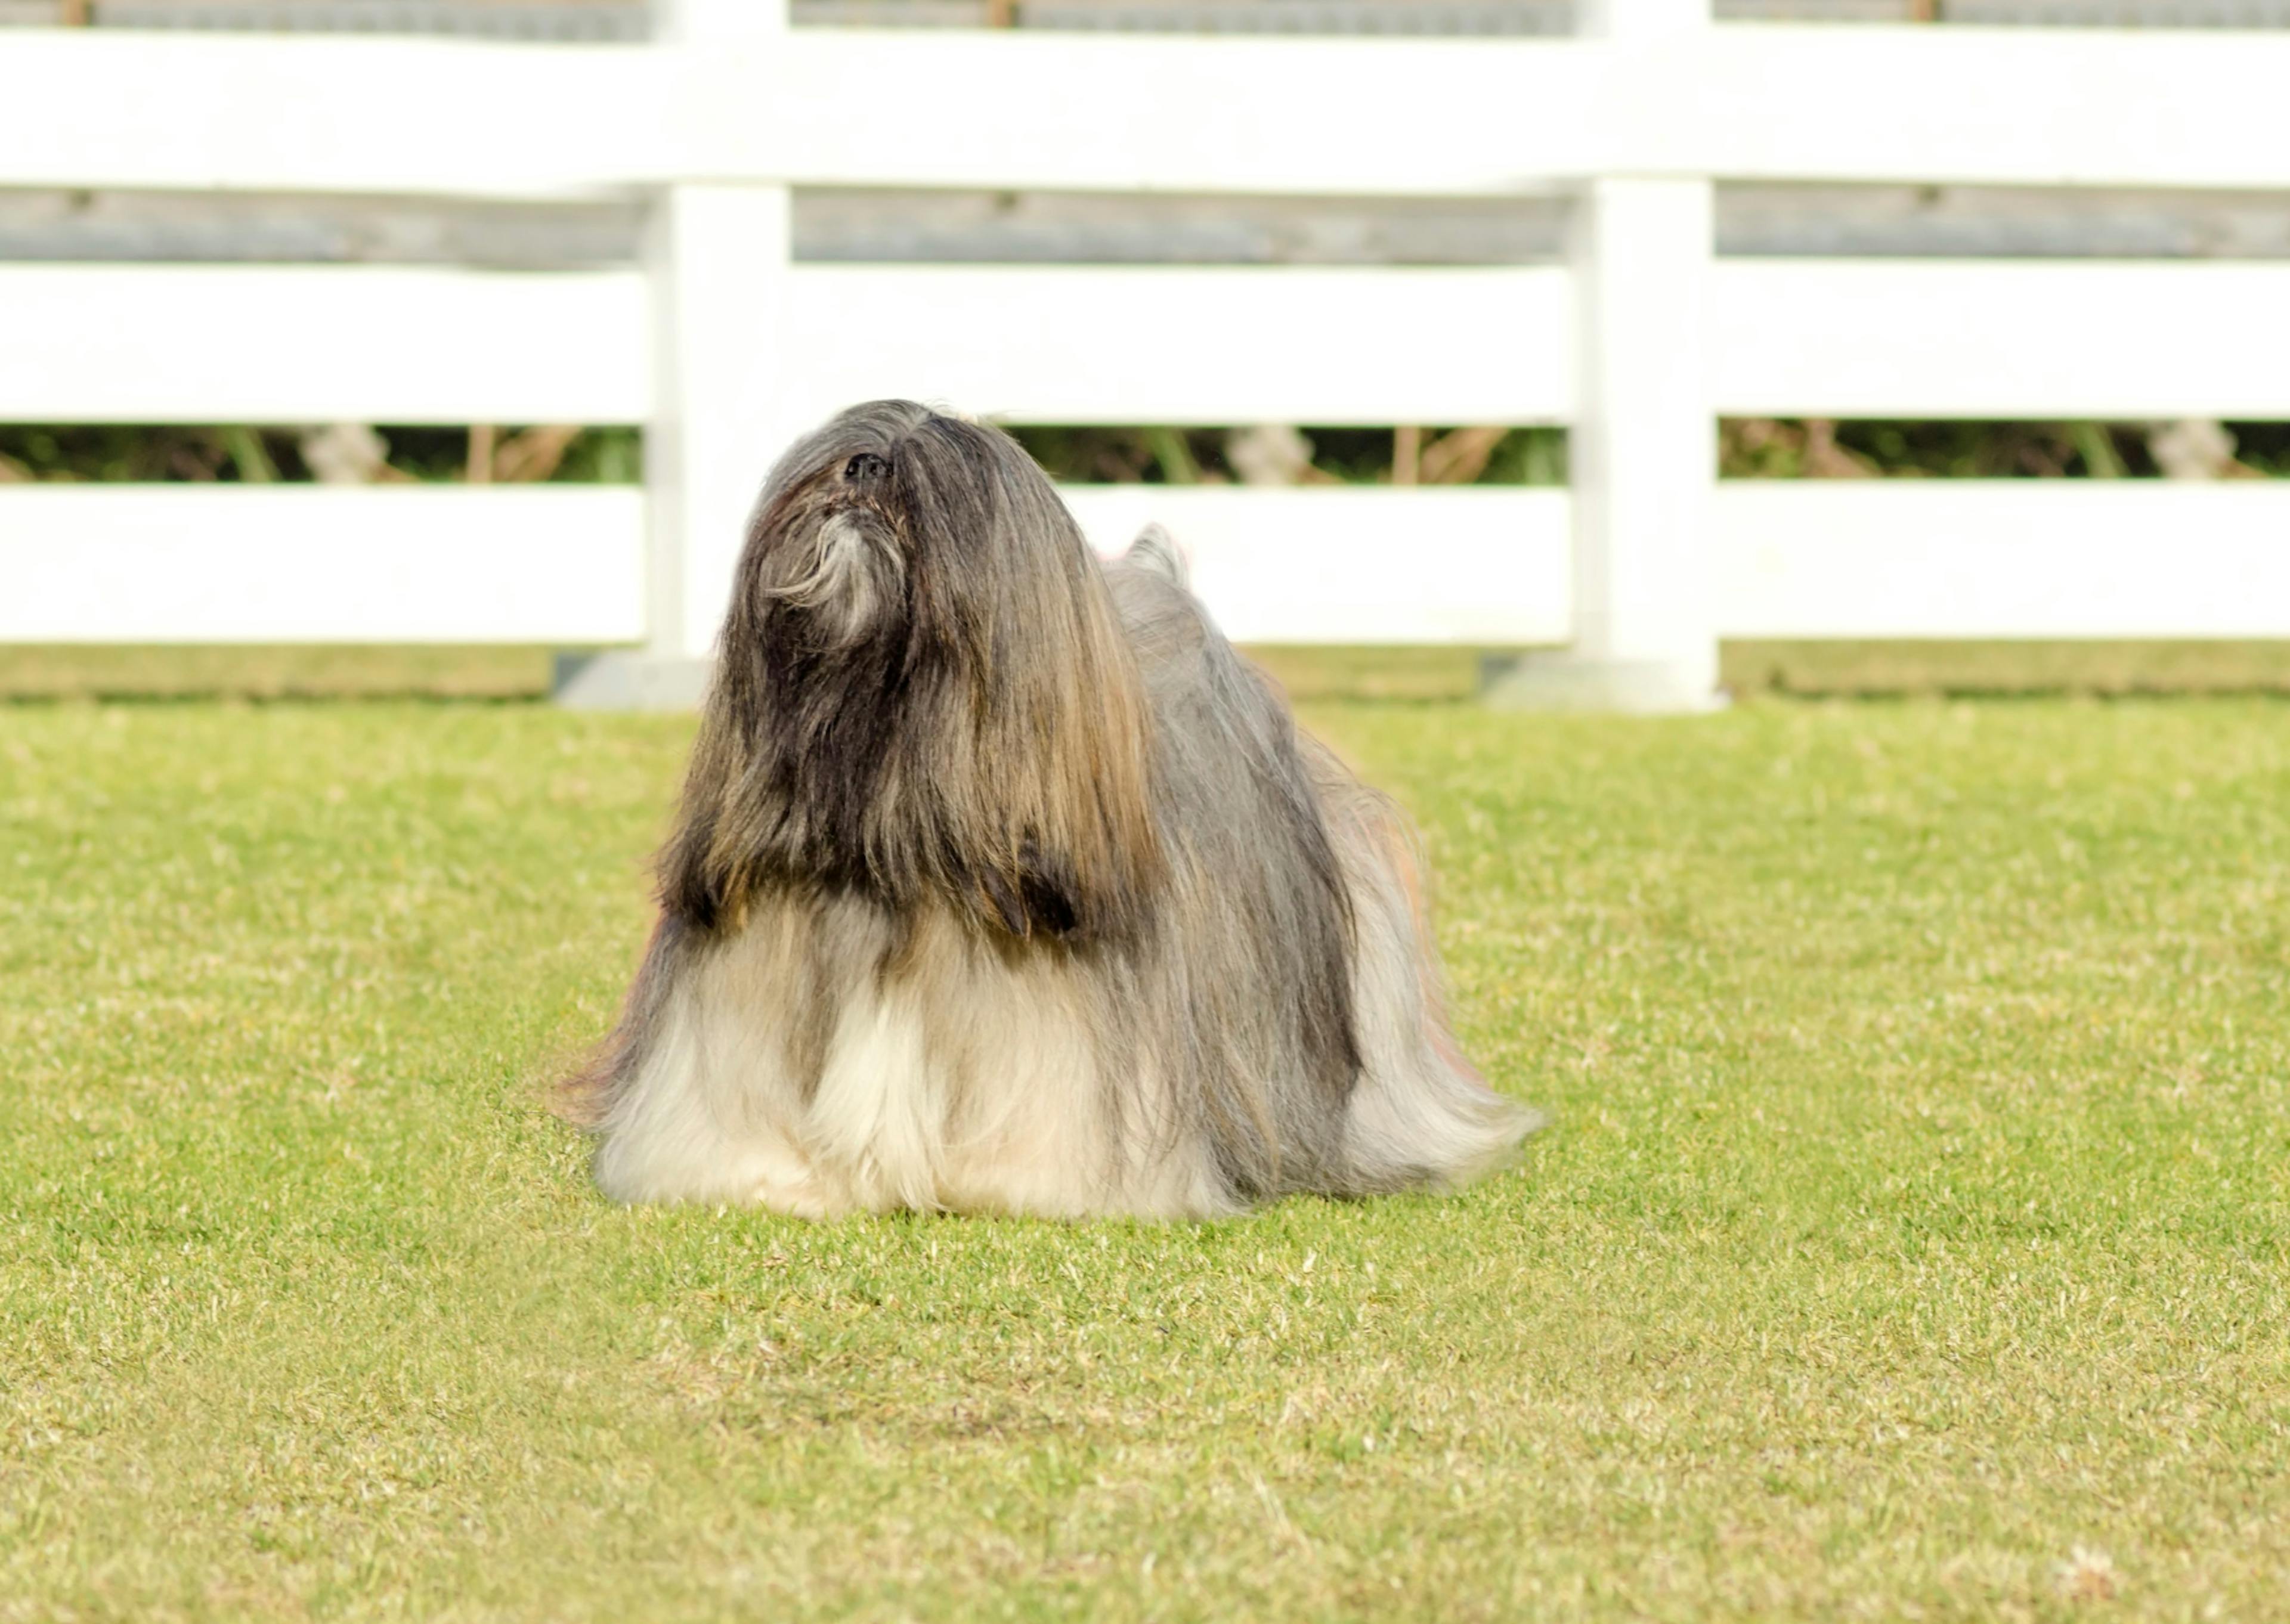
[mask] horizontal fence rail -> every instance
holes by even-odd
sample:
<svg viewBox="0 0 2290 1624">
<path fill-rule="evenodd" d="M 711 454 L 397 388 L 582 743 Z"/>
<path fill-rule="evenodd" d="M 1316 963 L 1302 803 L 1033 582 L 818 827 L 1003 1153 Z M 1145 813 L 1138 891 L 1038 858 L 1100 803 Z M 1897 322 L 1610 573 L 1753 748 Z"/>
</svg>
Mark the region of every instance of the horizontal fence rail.
<svg viewBox="0 0 2290 1624">
<path fill-rule="evenodd" d="M 856 399 L 924 393 L 1005 420 L 1066 423 L 1564 421 L 1573 407 L 1567 277 L 1558 269 L 1365 269 L 854 267 L 799 266 L 785 279 L 784 371 L 801 384 L 793 415 L 813 419 Z M 516 274 L 388 267 L 118 266 L 0 264 L 0 307 L 20 328 L 0 349 L 0 420 L 52 421 L 642 422 L 653 410 L 646 281 L 638 272 Z"/>
<path fill-rule="evenodd" d="M 178 484 L 0 488 L 0 640 L 37 643 L 629 643 L 644 637 L 645 511 L 643 492 L 629 487 L 533 486 L 501 489 Z"/>
<path fill-rule="evenodd" d="M 2290 419 L 2290 263 L 1785 260 L 1718 261 L 1711 277 L 1712 385 L 1718 410 L 1727 414 L 2134 420 L 2190 416 Z"/>
<path fill-rule="evenodd" d="M 1782 484 L 1747 482 L 1720 485 L 1715 505 L 1716 621 L 1726 636 L 1779 638 L 2290 638 L 2290 481 L 2197 484 L 2088 480 L 1921 481 Z"/>
<path fill-rule="evenodd" d="M 2290 636 L 2290 484 L 1908 481 L 1717 484 L 1711 452 L 1718 415 L 2004 419 L 2290 418 L 2290 263 L 1716 259 L 1712 179 L 2290 190 L 2290 37 L 1707 24 L 1702 0 L 1587 3 L 1585 37 L 1455 40 L 1197 38 L 780 29 L 762 0 L 673 0 L 658 44 L 556 47 L 468 41 L 13 30 L 0 37 L 0 186 L 429 196 L 523 202 L 639 197 L 653 220 L 643 265 L 581 272 L 337 265 L 0 264 L 0 420 L 34 422 L 643 424 L 645 489 L 0 486 L 0 640 L 641 642 L 661 659 L 704 653 L 757 479 L 790 433 L 852 399 L 903 394 L 1021 423 L 1176 425 L 1552 424 L 1572 429 L 1573 490 L 1076 486 L 1066 495 L 1094 544 L 1112 551 L 1149 519 L 1177 532 L 1210 607 L 1243 640 L 1567 645 L 1622 704 L 1693 705 L 1714 681 L 1716 637 Z M 1478 268 L 794 264 L 789 186 L 1565 199 L 1576 226 L 1565 263 Z"/>
<path fill-rule="evenodd" d="M 645 508 L 639 492 L 606 487 L 328 489 L 176 484 L 9 491 L 0 542 L 0 642 L 621 644 L 641 639 Z M 1761 638 L 2290 638 L 2290 483 L 2125 486 L 2093 481 L 1727 483 L 1714 500 L 1712 592 L 1719 636 Z M 1564 491 L 1486 487 L 1440 490 L 1071 486 L 1063 494 L 1094 546 L 1111 556 L 1152 522 L 1181 537 L 1196 588 L 1241 642 L 1557 646 L 1570 637 L 1572 499 Z"/>
<path fill-rule="evenodd" d="M 1562 268 L 1460 269 L 935 267 L 798 266 L 786 278 L 785 371 L 801 383 L 791 413 L 814 419 L 855 399 L 923 393 L 1009 422 L 1192 424 L 1565 423 L 1576 407 L 1571 277 Z M 15 329 L 0 350 L 0 420 L 105 422 L 643 423 L 654 409 L 646 280 L 637 272 L 503 273 L 398 267 L 0 264 L 0 304 Z M 2290 418 L 2290 263 L 1723 260 L 1712 271 L 1709 301 L 1712 404 L 1721 414 L 1887 418 Z"/>
<path fill-rule="evenodd" d="M 485 423 L 641 423 L 653 409 L 647 284 L 638 272 L 495 273 L 410 267 L 66 264 L 0 265 L 0 305 L 13 330 L 0 348 L 0 421 L 285 424 L 346 420 L 413 425 Z"/>
<path fill-rule="evenodd" d="M 681 181 L 1372 196 L 1501 196 L 1610 174 L 1981 184 L 2290 188 L 2279 88 L 2290 81 L 2290 38 L 2279 34 L 2098 32 L 1732 24 L 1675 43 L 1537 39 L 1195 38 L 805 29 L 757 44 L 556 46 L 462 40 L 11 30 L 9 95 L 0 100 L 0 184 L 549 198 Z"/>
</svg>

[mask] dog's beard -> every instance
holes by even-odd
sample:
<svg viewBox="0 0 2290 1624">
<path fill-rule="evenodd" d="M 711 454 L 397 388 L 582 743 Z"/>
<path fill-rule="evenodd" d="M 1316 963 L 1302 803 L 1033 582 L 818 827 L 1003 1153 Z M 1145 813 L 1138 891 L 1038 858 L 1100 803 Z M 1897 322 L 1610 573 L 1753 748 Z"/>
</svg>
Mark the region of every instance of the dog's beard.
<svg viewBox="0 0 2290 1624">
<path fill-rule="evenodd" d="M 771 572 L 757 587 L 771 624 L 809 652 L 833 652 L 852 649 L 877 636 L 896 616 L 905 588 L 905 564 L 894 532 L 878 516 L 861 508 L 843 508 L 828 511 L 804 539 L 789 538 L 773 554 Z"/>
</svg>

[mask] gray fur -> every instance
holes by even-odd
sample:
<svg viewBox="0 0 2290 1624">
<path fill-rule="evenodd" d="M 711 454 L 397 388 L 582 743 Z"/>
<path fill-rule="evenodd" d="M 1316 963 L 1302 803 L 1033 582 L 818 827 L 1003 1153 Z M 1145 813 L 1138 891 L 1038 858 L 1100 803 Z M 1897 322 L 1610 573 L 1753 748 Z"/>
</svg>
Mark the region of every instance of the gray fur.
<svg viewBox="0 0 2290 1624">
<path fill-rule="evenodd" d="M 620 1027 L 572 1089 L 580 1110 L 601 1130 L 598 1179 L 619 1199 L 750 1200 L 807 1216 L 897 1206 L 990 1212 L 1208 1216 L 1296 1191 L 1351 1196 L 1461 1183 L 1504 1161 L 1536 1118 L 1484 1087 L 1447 1035 L 1405 820 L 1298 731 L 1280 694 L 1229 646 L 1187 589 L 1177 549 L 1156 529 L 1114 565 L 1099 565 L 1043 475 L 1006 436 L 903 402 L 855 407 L 793 449 L 773 473 L 748 544 L 677 828 L 662 858 L 662 918 Z"/>
</svg>

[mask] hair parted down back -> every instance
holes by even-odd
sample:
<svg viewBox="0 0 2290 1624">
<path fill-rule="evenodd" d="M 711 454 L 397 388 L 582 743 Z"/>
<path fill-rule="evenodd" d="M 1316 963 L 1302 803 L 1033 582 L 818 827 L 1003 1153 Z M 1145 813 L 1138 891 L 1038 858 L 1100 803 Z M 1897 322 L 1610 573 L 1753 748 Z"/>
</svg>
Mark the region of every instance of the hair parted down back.
<svg viewBox="0 0 2290 1624">
<path fill-rule="evenodd" d="M 895 400 L 854 407 L 792 448 L 773 469 L 749 528 L 675 830 L 661 859 L 661 917 L 620 1025 L 567 1092 L 570 1108 L 599 1129 L 598 1180 L 618 1198 L 751 1201 L 809 1216 L 888 1208 L 1206 1216 L 1296 1190 L 1349 1195 L 1462 1182 L 1503 1160 L 1535 1119 L 1484 1087 L 1447 1036 L 1410 835 L 1396 811 L 1297 732 L 1279 694 L 1216 633 L 1157 532 L 1111 566 L 1096 560 L 1049 482 L 1015 443 L 995 428 Z"/>
</svg>

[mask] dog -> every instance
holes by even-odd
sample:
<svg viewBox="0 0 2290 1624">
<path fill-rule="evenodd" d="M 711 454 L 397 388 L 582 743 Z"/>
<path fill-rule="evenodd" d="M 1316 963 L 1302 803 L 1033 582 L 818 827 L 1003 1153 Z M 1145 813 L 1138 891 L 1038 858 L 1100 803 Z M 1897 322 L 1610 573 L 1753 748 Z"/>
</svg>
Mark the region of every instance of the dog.
<svg viewBox="0 0 2290 1624">
<path fill-rule="evenodd" d="M 751 1204 L 805 1219 L 895 1210 L 1060 1217 L 1216 1218 L 1297 1192 L 1342 1197 L 1460 1187 L 1507 1161 L 1538 1118 L 1485 1086 L 1449 1036 L 1409 825 L 1295 724 L 1277 689 L 1235 652 L 1188 589 L 1177 551 L 1156 528 L 1113 564 L 1100 564 L 1043 471 L 1002 431 L 904 401 L 855 405 L 793 446 L 773 469 L 751 519 L 674 831 L 659 860 L 659 918 L 618 1026 L 568 1088 L 569 1112 L 596 1131 L 595 1179 L 615 1201 Z"/>
</svg>

